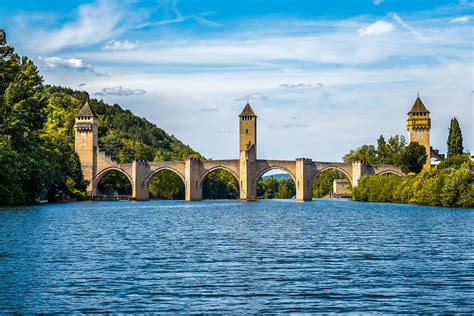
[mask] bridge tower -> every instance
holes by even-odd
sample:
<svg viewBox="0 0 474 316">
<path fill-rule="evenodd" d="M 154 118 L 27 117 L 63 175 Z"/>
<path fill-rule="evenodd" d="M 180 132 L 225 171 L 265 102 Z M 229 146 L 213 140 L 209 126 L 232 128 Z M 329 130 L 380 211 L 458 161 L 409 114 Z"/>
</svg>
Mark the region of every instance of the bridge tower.
<svg viewBox="0 0 474 316">
<path fill-rule="evenodd" d="M 424 166 L 424 169 L 429 169 L 431 165 L 430 160 L 430 132 L 431 126 L 430 111 L 426 108 L 421 99 L 418 95 L 408 115 L 407 123 L 408 137 L 408 142 L 416 142 L 425 147 L 427 155 L 427 160 Z"/>
<path fill-rule="evenodd" d="M 240 156 L 240 162 L 239 166 L 240 172 L 240 200 L 256 200 L 256 162 L 256 151 L 257 129 L 257 117 L 249 103 L 247 103 L 239 116 Z"/>
<path fill-rule="evenodd" d="M 75 150 L 78 155 L 80 160 L 84 178 L 85 180 L 89 181 L 88 190 L 89 193 L 93 194 L 93 181 L 95 178 L 97 171 L 98 134 L 98 117 L 91 108 L 87 100 L 84 105 L 76 116 L 74 128 L 75 130 Z"/>
</svg>

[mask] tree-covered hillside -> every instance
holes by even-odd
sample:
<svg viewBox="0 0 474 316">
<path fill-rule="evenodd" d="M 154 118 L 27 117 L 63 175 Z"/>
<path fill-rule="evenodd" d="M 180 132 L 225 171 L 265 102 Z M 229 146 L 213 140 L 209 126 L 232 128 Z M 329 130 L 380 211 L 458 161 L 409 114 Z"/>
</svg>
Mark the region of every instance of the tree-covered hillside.
<svg viewBox="0 0 474 316">
<path fill-rule="evenodd" d="M 174 160 L 183 160 L 190 157 L 201 157 L 200 155 L 176 138 L 147 120 L 134 115 L 131 111 L 122 109 L 118 104 L 110 105 L 100 100 L 90 99 L 89 103 L 99 117 L 99 148 L 120 162 L 130 162 L 136 159 L 143 159 L 149 161 Z M 48 96 L 47 122 L 45 128 L 48 134 L 53 134 L 67 139 L 69 143 L 73 144 L 74 136 L 72 128 L 74 124 L 75 116 L 89 96 L 86 92 L 55 86 L 46 86 L 45 91 Z"/>
<path fill-rule="evenodd" d="M 60 200 L 64 196 L 85 198 L 87 184 L 83 178 L 78 157 L 74 150 L 74 130 L 75 116 L 89 96 L 86 92 L 60 87 L 44 85 L 42 78 L 33 62 L 26 57 L 19 56 L 11 46 L 7 45 L 5 32 L 0 29 L 0 205 L 10 205 L 27 204 L 46 199 L 50 201 Z M 151 161 L 178 159 L 201 156 L 176 138 L 145 119 L 133 115 L 130 111 L 122 109 L 118 104 L 110 105 L 98 100 L 90 99 L 90 103 L 99 117 L 99 147 L 120 162 L 129 162 L 135 159 L 145 159 Z"/>
</svg>

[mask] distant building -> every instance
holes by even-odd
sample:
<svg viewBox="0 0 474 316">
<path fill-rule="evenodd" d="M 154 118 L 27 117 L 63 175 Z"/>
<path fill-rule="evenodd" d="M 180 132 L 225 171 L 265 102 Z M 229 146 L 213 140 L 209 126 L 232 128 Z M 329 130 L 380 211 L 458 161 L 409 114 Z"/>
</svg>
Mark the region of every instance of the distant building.
<svg viewBox="0 0 474 316">
<path fill-rule="evenodd" d="M 445 154 L 443 154 L 439 153 L 439 150 L 435 149 L 434 150 L 431 146 L 430 148 L 431 160 L 431 166 L 436 166 L 444 160 L 445 160 Z"/>
<path fill-rule="evenodd" d="M 333 197 L 336 198 L 352 198 L 352 194 L 351 185 L 350 181 L 346 179 L 335 179 L 333 182 Z"/>
</svg>

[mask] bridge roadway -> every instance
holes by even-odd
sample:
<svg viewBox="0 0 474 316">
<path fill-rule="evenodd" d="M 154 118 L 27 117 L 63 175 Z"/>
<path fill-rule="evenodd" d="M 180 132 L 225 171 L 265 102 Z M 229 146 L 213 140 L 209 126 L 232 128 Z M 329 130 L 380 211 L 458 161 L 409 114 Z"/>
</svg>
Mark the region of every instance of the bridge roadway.
<svg viewBox="0 0 474 316">
<path fill-rule="evenodd" d="M 405 176 L 399 167 L 388 165 L 372 165 L 357 161 L 351 164 L 336 162 L 319 162 L 304 158 L 298 158 L 294 160 L 267 160 L 257 159 L 253 165 L 247 161 L 245 177 L 240 169 L 242 165 L 241 160 L 202 160 L 194 158 L 183 161 L 148 162 L 141 160 L 137 160 L 132 163 L 118 163 L 101 151 L 97 151 L 97 166 L 96 175 L 90 184 L 93 197 L 97 195 L 97 186 L 100 180 L 108 171 L 115 170 L 121 172 L 129 179 L 132 186 L 132 198 L 138 200 L 149 200 L 149 186 L 154 176 L 161 171 L 169 170 L 175 173 L 182 179 L 185 189 L 185 197 L 186 201 L 201 200 L 203 183 L 209 173 L 215 170 L 224 170 L 230 172 L 240 184 L 240 200 L 255 200 L 257 181 L 270 170 L 279 169 L 287 172 L 294 181 L 296 188 L 296 199 L 300 201 L 308 201 L 312 199 L 312 185 L 317 176 L 323 171 L 335 169 L 341 171 L 349 180 L 353 187 L 357 186 L 359 179 L 364 175 L 379 175 L 388 173 Z M 243 182 L 241 178 L 246 178 Z"/>
</svg>

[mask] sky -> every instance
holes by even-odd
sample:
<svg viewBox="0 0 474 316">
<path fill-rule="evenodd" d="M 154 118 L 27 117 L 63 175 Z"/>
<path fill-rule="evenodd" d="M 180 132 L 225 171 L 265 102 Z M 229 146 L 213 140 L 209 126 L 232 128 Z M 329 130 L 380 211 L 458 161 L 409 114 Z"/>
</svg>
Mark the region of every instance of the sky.
<svg viewBox="0 0 474 316">
<path fill-rule="evenodd" d="M 341 161 L 345 153 L 364 144 L 375 144 L 379 135 L 406 135 L 406 116 L 418 94 L 432 114 L 431 144 L 445 153 L 449 123 L 454 115 L 459 121 L 463 132 L 465 149 L 474 151 L 473 118 L 473 18 L 474 0 L 307 0 L 231 0 L 133 1 L 129 0 L 61 1 L 0 0 L 0 26 L 7 31 L 8 40 L 20 54 L 29 56 L 38 66 L 46 82 L 87 91 L 92 97 L 115 103 L 156 124 L 208 158 L 229 159 L 238 157 L 238 114 L 248 100 L 258 116 L 258 157 L 262 159 L 292 159 L 304 157 L 319 161 Z"/>
</svg>

